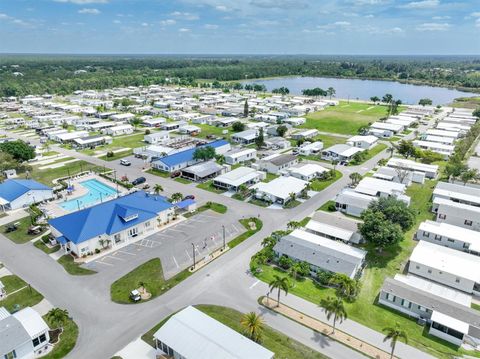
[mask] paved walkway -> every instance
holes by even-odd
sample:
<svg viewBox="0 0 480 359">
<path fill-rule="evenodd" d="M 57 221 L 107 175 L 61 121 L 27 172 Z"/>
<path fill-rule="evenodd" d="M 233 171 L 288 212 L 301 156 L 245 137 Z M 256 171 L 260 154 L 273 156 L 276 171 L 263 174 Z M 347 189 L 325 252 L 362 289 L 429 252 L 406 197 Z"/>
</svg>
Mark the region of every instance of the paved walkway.
<svg viewBox="0 0 480 359">
<path fill-rule="evenodd" d="M 28 214 L 25 210 L 21 209 L 19 210 L 8 212 L 8 215 L 4 217 L 0 218 L 0 226 L 16 221 L 20 219 L 28 216 Z"/>
<path fill-rule="evenodd" d="M 52 308 L 53 310 L 53 306 L 47 299 L 43 298 L 42 301 L 32 307 L 35 311 L 36 311 L 42 316 L 43 316 L 48 313 Z"/>
<path fill-rule="evenodd" d="M 156 359 L 156 350 L 146 343 L 139 337 L 117 353 L 114 355 L 120 357 L 123 359 Z"/>
</svg>

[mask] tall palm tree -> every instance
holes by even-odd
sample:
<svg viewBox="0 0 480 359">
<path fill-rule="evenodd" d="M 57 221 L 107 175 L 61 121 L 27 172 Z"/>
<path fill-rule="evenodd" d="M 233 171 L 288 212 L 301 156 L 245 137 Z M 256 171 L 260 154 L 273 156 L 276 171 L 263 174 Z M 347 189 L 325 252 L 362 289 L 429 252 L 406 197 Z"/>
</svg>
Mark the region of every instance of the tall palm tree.
<svg viewBox="0 0 480 359">
<path fill-rule="evenodd" d="M 270 294 L 273 290 L 278 289 L 277 302 L 277 306 L 279 306 L 280 302 L 280 297 L 281 291 L 284 291 L 286 296 L 288 294 L 289 288 L 290 283 L 287 277 L 281 277 L 278 275 L 274 275 L 274 279 L 269 283 Z"/>
<path fill-rule="evenodd" d="M 338 160 L 334 159 L 331 161 L 331 163 L 333 167 L 333 171 L 335 172 L 336 170 L 336 166 L 339 162 Z"/>
<path fill-rule="evenodd" d="M 161 192 L 165 191 L 164 190 L 163 187 L 159 184 L 155 184 L 153 188 L 154 193 L 157 195 Z"/>
<path fill-rule="evenodd" d="M 351 300 L 355 298 L 358 293 L 359 288 L 358 284 L 356 280 L 352 279 L 346 275 L 341 273 L 337 273 L 333 275 L 329 281 L 329 284 L 335 286 L 337 290 L 338 295 L 346 299 Z"/>
<path fill-rule="evenodd" d="M 171 201 L 175 203 L 181 201 L 183 197 L 182 193 L 178 192 L 174 193 L 173 193 L 171 197 Z"/>
<path fill-rule="evenodd" d="M 49 322 L 53 325 L 57 326 L 59 328 L 63 328 L 63 327 L 69 318 L 69 314 L 67 310 L 58 308 L 52 308 L 47 314 L 47 318 Z"/>
<path fill-rule="evenodd" d="M 397 343 L 398 340 L 401 339 L 407 344 L 408 342 L 408 338 L 407 334 L 401 327 L 398 322 L 397 322 L 394 327 L 387 327 L 382 330 L 387 333 L 383 341 L 385 342 L 389 340 L 392 342 L 390 343 L 391 349 L 390 358 L 392 359 L 394 355 L 395 347 Z"/>
<path fill-rule="evenodd" d="M 249 312 L 242 317 L 240 322 L 244 329 L 245 334 L 252 340 L 256 342 L 261 342 L 262 333 L 264 328 L 264 321 L 261 315 L 257 314 L 254 312 Z"/>
<path fill-rule="evenodd" d="M 289 272 L 290 276 L 291 275 L 294 280 L 297 280 L 298 274 L 298 273 L 302 271 L 302 266 L 300 262 L 296 262 L 290 267 Z"/>
<path fill-rule="evenodd" d="M 347 318 L 347 313 L 342 299 L 337 297 L 327 297 L 326 299 L 322 299 L 320 305 L 323 309 L 326 314 L 327 320 L 330 320 L 333 314 L 333 324 L 332 328 L 333 328 L 332 334 L 336 333 L 335 332 L 335 328 L 337 320 L 341 322 Z"/>
<path fill-rule="evenodd" d="M 359 173 L 355 172 L 349 175 L 350 180 L 352 181 L 352 185 L 354 185 L 358 183 L 362 178 L 362 177 Z"/>
</svg>

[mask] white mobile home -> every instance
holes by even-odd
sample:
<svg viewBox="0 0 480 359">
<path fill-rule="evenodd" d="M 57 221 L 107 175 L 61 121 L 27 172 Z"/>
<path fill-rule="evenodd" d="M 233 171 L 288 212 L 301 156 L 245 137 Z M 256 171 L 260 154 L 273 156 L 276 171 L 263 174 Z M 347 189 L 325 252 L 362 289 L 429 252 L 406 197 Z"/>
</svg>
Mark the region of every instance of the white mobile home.
<svg viewBox="0 0 480 359">
<path fill-rule="evenodd" d="M 354 136 L 348 139 L 346 143 L 349 146 L 361 148 L 367 150 L 372 149 L 376 145 L 378 141 L 378 137 L 371 135 L 363 136 L 357 135 L 359 136 Z"/>
<path fill-rule="evenodd" d="M 230 165 L 233 165 L 244 162 L 256 160 L 257 158 L 257 151 L 254 149 L 247 148 L 243 149 L 234 149 L 224 154 L 225 162 L 226 163 Z"/>
</svg>

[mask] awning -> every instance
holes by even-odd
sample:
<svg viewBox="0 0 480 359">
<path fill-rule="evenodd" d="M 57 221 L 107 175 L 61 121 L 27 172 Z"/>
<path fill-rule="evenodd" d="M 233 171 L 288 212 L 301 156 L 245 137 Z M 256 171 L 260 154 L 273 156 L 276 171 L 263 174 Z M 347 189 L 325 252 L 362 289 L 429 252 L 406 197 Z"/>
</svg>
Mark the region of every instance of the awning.
<svg viewBox="0 0 480 359">
<path fill-rule="evenodd" d="M 187 199 L 180 202 L 176 203 L 175 202 L 175 207 L 180 208 L 178 209 L 183 209 L 195 203 L 195 201 L 191 199 Z"/>
<path fill-rule="evenodd" d="M 9 201 L 5 200 L 6 199 L 0 197 L 0 205 L 4 206 L 5 205 L 10 203 Z"/>
<path fill-rule="evenodd" d="M 433 311 L 431 318 L 432 321 L 457 331 L 464 334 L 468 334 L 470 325 L 469 324 L 444 314 L 437 311 Z"/>
</svg>

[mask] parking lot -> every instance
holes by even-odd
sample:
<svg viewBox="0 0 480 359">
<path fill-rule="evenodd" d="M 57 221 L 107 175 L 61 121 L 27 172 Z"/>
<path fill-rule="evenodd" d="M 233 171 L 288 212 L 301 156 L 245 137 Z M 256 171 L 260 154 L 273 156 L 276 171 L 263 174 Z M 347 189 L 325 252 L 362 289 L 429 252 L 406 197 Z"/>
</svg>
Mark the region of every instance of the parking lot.
<svg viewBox="0 0 480 359">
<path fill-rule="evenodd" d="M 207 256 L 215 250 L 223 246 L 223 226 L 225 226 L 225 237 L 227 243 L 245 230 L 238 220 L 226 217 L 211 211 L 207 211 L 198 214 L 178 224 L 168 228 L 113 252 L 83 266 L 101 273 L 118 270 L 118 266 L 127 266 L 132 269 L 150 259 L 157 257 L 161 259 L 164 275 L 168 278 L 193 264 L 193 251 L 195 251 L 195 260 L 198 261 Z"/>
</svg>

